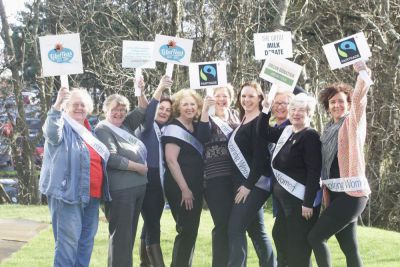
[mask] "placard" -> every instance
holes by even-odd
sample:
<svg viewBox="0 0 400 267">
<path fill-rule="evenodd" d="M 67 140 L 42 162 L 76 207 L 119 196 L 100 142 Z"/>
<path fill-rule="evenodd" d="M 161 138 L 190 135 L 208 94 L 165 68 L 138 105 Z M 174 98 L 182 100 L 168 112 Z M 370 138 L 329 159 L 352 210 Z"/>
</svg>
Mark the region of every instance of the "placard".
<svg viewBox="0 0 400 267">
<path fill-rule="evenodd" d="M 296 85 L 299 77 L 301 73 L 303 67 L 293 62 L 278 56 L 271 56 L 266 59 L 261 72 L 260 77 L 280 87 L 285 88 L 292 91 Z"/>
<path fill-rule="evenodd" d="M 293 54 L 291 32 L 279 32 L 257 33 L 254 34 L 254 39 L 255 59 L 260 60 L 265 59 L 272 54 L 278 56 L 285 58 L 292 58 Z"/>
<path fill-rule="evenodd" d="M 146 41 L 134 41 L 124 40 L 122 47 L 122 68 L 155 68 L 155 62 L 153 58 L 154 42 Z"/>
<path fill-rule="evenodd" d="M 331 69 L 333 70 L 338 68 L 342 68 L 353 64 L 356 62 L 361 60 L 366 61 L 372 55 L 368 45 L 367 41 L 363 32 L 358 33 L 331 43 L 327 44 L 323 46 L 324 51 Z"/>
<path fill-rule="evenodd" d="M 154 60 L 156 61 L 175 64 L 182 65 L 190 65 L 190 60 L 193 42 L 193 40 L 174 37 L 162 35 L 156 35 L 154 46 Z"/>
<path fill-rule="evenodd" d="M 213 61 L 211 62 L 207 62 L 191 63 L 189 66 L 190 88 L 194 89 L 211 88 L 226 86 L 227 84 L 226 61 Z"/>
<path fill-rule="evenodd" d="M 43 77 L 83 73 L 83 68 L 81 51 L 80 38 L 78 32 L 73 34 L 51 35 L 39 37 L 40 48 L 41 52 L 41 57 L 43 72 Z"/>
</svg>

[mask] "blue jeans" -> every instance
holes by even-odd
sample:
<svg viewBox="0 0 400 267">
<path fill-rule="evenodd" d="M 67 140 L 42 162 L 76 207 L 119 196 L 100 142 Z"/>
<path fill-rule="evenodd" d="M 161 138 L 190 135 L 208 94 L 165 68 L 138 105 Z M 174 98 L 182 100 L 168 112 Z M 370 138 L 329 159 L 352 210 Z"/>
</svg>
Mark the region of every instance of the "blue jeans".
<svg viewBox="0 0 400 267">
<path fill-rule="evenodd" d="M 98 225 L 99 207 L 100 199 L 91 198 L 88 204 L 78 203 L 80 204 L 68 204 L 59 199 L 48 196 L 48 204 L 52 220 L 52 225 L 55 242 L 55 246 L 54 267 L 85 267 L 89 265 L 94 243 L 94 238 L 97 231 Z"/>
</svg>

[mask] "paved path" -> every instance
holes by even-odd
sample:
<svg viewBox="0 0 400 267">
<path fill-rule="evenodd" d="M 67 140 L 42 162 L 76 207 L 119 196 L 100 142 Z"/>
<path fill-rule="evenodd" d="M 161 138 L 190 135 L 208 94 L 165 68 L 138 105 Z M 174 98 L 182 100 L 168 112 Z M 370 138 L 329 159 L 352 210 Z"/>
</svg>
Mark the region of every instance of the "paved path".
<svg viewBox="0 0 400 267">
<path fill-rule="evenodd" d="M 11 255 L 13 253 L 17 251 L 30 240 L 35 236 L 42 230 L 48 228 L 51 224 L 42 223 L 34 221 L 22 219 L 0 219 L 0 262 Z"/>
</svg>

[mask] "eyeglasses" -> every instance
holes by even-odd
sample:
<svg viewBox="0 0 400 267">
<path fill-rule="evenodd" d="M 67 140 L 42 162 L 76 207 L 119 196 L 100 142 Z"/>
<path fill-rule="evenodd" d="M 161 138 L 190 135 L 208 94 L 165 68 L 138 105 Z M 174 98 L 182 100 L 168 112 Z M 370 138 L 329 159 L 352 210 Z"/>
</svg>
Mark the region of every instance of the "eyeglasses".
<svg viewBox="0 0 400 267">
<path fill-rule="evenodd" d="M 289 103 L 287 102 L 274 102 L 273 105 L 278 107 L 279 106 L 283 106 L 284 107 L 288 106 Z"/>
</svg>

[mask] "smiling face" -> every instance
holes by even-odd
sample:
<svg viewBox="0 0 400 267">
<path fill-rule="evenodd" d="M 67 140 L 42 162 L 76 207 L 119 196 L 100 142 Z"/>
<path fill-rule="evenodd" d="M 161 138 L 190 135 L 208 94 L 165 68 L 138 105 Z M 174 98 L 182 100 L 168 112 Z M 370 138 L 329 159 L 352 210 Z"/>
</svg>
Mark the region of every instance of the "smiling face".
<svg viewBox="0 0 400 267">
<path fill-rule="evenodd" d="M 179 104 L 179 111 L 180 117 L 186 120 L 192 120 L 196 117 L 197 113 L 198 107 L 196 100 L 192 96 L 188 95 L 182 98 Z"/>
<path fill-rule="evenodd" d="M 110 109 L 108 109 L 105 115 L 106 116 L 106 120 L 112 124 L 118 127 L 120 127 L 125 119 L 127 114 L 127 109 L 125 105 L 117 104 L 119 103 L 116 103 L 112 104 Z"/>
<path fill-rule="evenodd" d="M 275 96 L 274 101 L 272 107 L 272 112 L 274 116 L 278 122 L 282 122 L 288 119 L 288 110 L 289 100 L 289 96 L 285 94 L 279 94 Z"/>
<path fill-rule="evenodd" d="M 215 107 L 217 111 L 222 111 L 228 108 L 229 108 L 231 102 L 231 98 L 229 94 L 228 89 L 224 88 L 219 88 L 214 91 L 214 97 L 216 102 Z"/>
<path fill-rule="evenodd" d="M 259 110 L 260 99 L 256 89 L 254 87 L 248 86 L 244 86 L 241 91 L 240 96 L 240 103 L 245 113 L 250 113 Z"/>
<path fill-rule="evenodd" d="M 155 120 L 159 123 L 161 124 L 165 124 L 170 118 L 172 114 L 172 110 L 171 103 L 168 101 L 163 101 L 161 102 L 160 102 L 158 107 L 156 116 Z"/>
<path fill-rule="evenodd" d="M 333 97 L 328 100 L 329 108 L 329 112 L 335 122 L 339 121 L 339 119 L 343 117 L 348 111 L 349 108 L 349 104 L 347 100 L 347 95 L 342 92 L 338 92 L 340 93 L 336 93 Z"/>
<path fill-rule="evenodd" d="M 300 105 L 295 105 L 290 107 L 289 110 L 289 119 L 294 128 L 300 129 L 306 127 L 310 126 L 310 117 L 308 113 L 307 106 L 304 104 L 298 104 Z"/>
<path fill-rule="evenodd" d="M 66 112 L 70 117 L 78 122 L 78 123 L 83 124 L 88 114 L 88 108 L 85 102 L 81 96 L 77 94 L 71 94 L 71 98 L 68 102 L 66 106 Z"/>
</svg>

